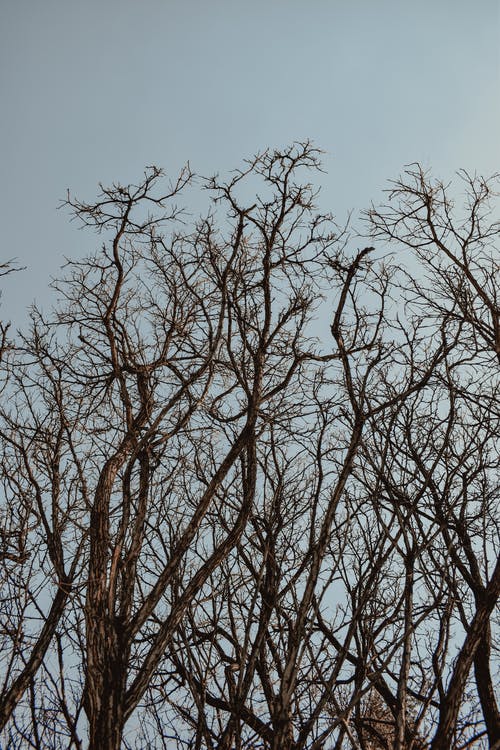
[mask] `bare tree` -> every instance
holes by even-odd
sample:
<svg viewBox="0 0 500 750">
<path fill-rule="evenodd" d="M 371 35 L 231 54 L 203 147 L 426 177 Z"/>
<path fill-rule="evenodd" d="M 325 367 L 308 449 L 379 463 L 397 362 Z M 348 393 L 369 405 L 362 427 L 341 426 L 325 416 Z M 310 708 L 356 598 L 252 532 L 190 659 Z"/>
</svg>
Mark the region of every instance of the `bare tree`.
<svg viewBox="0 0 500 750">
<path fill-rule="evenodd" d="M 495 698 L 490 667 L 491 651 L 490 619 L 500 592 L 500 564 L 498 556 L 498 456 L 495 446 L 499 434 L 498 367 L 500 360 L 500 306 L 498 280 L 498 248 L 499 222 L 491 216 L 496 206 L 498 176 L 489 181 L 463 172 L 459 174 L 465 191 L 465 208 L 454 206 L 450 187 L 431 179 L 417 164 L 392 186 L 389 206 L 368 213 L 375 236 L 412 249 L 426 274 L 408 282 L 411 301 L 424 325 L 434 325 L 444 340 L 453 342 L 440 383 L 405 416 L 404 436 L 397 446 L 411 460 L 411 472 L 421 486 L 421 497 L 429 496 L 428 516 L 438 528 L 438 539 L 447 553 L 432 560 L 441 581 L 445 582 L 454 605 L 448 618 L 458 617 L 465 635 L 446 684 L 442 670 L 435 676 L 439 686 L 439 724 L 431 745 L 433 749 L 451 747 L 459 722 L 459 714 L 464 702 L 469 671 L 474 666 L 475 686 L 491 747 L 500 742 L 500 715 Z"/>
<path fill-rule="evenodd" d="M 295 750 L 341 748 L 414 750 L 493 745 L 499 740 L 498 710 L 493 691 L 491 618 L 499 593 L 495 472 L 498 468 L 498 297 L 492 249 L 500 228 L 486 218 L 492 193 L 489 184 L 466 176 L 470 199 L 461 218 L 455 218 L 447 191 L 416 167 L 395 185 L 387 206 L 368 213 L 373 242 L 410 247 L 423 271 L 368 246 L 351 250 L 352 237 L 315 208 L 316 193 L 303 174 L 320 169 L 319 154 L 308 142 L 257 155 L 225 182 L 216 178 L 204 182 L 213 201 L 210 213 L 189 229 L 177 203 L 193 176 L 188 168 L 166 189 L 161 171 L 150 167 L 138 185 L 105 187 L 93 204 L 67 198 L 76 218 L 103 238 L 100 252 L 68 262 L 65 276 L 55 284 L 59 302 L 50 318 L 33 311 L 31 329 L 1 363 L 6 377 L 0 419 L 2 443 L 2 539 L 8 552 L 2 560 L 4 675 L 0 705 L 4 740 L 9 747 L 118 749 L 122 747 Z"/>
</svg>

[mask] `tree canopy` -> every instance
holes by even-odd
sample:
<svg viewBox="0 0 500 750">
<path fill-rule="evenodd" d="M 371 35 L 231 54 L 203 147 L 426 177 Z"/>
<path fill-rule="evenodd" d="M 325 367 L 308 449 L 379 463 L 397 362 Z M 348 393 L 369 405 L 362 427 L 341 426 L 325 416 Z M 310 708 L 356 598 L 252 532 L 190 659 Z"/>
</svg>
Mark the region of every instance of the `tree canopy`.
<svg viewBox="0 0 500 750">
<path fill-rule="evenodd" d="M 500 591 L 498 480 L 500 309 L 498 275 L 498 179 L 458 173 L 460 192 L 412 164 L 389 188 L 386 205 L 367 210 L 359 234 L 317 210 L 313 179 L 321 167 L 319 150 L 306 142 L 260 153 L 225 180 L 215 177 L 202 182 L 211 201 L 207 214 L 192 222 L 182 209 L 183 190 L 196 179 L 188 167 L 170 183 L 159 168 L 148 168 L 137 185 L 103 187 L 93 203 L 68 196 L 66 204 L 81 225 L 99 238 L 88 257 L 70 259 L 54 285 L 57 302 L 50 315 L 33 308 L 29 329 L 15 335 L 2 325 L 0 604 L 1 671 L 0 724 L 4 748 L 191 748 L 211 750 L 457 749 L 500 747 L 500 716 L 494 692 L 496 606 Z"/>
</svg>

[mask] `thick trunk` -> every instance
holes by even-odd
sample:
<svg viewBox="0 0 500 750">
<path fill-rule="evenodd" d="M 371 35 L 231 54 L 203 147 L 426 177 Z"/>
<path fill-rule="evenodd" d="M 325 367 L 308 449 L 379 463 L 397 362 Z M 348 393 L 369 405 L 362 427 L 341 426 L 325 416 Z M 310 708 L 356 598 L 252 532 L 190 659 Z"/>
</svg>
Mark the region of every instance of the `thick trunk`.
<svg viewBox="0 0 500 750">
<path fill-rule="evenodd" d="M 273 733 L 272 750 L 293 750 L 295 745 L 293 735 L 293 725 L 291 713 L 289 706 L 281 704 L 279 707 L 273 720 Z"/>
<path fill-rule="evenodd" d="M 89 750 L 119 750 L 124 723 L 125 693 L 130 639 L 115 614 L 115 592 L 110 590 L 108 571 L 110 556 L 110 499 L 115 479 L 132 448 L 133 438 L 128 436 L 112 458 L 108 461 L 103 469 L 97 485 L 91 517 L 89 576 L 85 609 L 86 631 L 86 677 L 84 695 L 84 707 L 89 723 Z"/>
<path fill-rule="evenodd" d="M 475 660 L 479 646 L 488 633 L 490 616 L 498 600 L 500 592 L 500 558 L 499 558 L 490 582 L 486 588 L 480 604 L 477 609 L 476 614 L 472 622 L 459 655 L 456 660 L 454 669 L 450 679 L 448 689 L 440 708 L 439 724 L 431 746 L 431 750 L 449 750 L 453 743 L 453 737 L 461 704 L 464 698 L 464 692 L 466 683 L 471 667 Z"/>
<path fill-rule="evenodd" d="M 89 723 L 89 750 L 120 750 L 122 742 L 122 735 L 125 722 L 124 710 L 128 655 L 128 648 L 123 644 L 115 625 L 110 623 L 107 632 L 93 635 L 98 637 L 100 654 L 98 660 L 93 658 L 87 669 L 87 679 L 85 693 L 85 708 Z M 95 658 L 96 649 L 92 652 Z"/>
<path fill-rule="evenodd" d="M 479 643 L 476 653 L 474 663 L 475 680 L 488 735 L 489 747 L 493 747 L 500 743 L 500 715 L 497 704 L 491 675 L 490 664 L 491 638 L 491 629 L 489 624 L 485 635 Z"/>
</svg>

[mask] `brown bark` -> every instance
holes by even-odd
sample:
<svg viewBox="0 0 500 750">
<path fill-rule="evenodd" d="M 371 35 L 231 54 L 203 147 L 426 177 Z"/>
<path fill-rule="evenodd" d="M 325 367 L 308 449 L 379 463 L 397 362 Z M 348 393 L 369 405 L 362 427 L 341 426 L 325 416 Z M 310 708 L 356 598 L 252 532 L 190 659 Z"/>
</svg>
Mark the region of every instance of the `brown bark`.
<svg viewBox="0 0 500 750">
<path fill-rule="evenodd" d="M 90 746 L 92 750 L 114 750 L 119 747 L 123 724 L 123 697 L 126 681 L 126 667 L 128 659 L 127 643 L 123 642 L 118 631 L 113 602 L 109 600 L 108 581 L 108 566 L 110 558 L 109 517 L 110 499 L 115 478 L 133 446 L 131 438 L 123 442 L 121 447 L 114 457 L 107 462 L 99 480 L 95 495 L 94 507 L 91 514 L 91 536 L 89 566 L 89 578 L 85 608 L 86 626 L 86 677 L 84 695 L 84 705 L 89 723 Z"/>
<path fill-rule="evenodd" d="M 489 584 L 485 588 L 484 593 L 459 654 L 449 681 L 449 685 L 440 709 L 438 726 L 431 745 L 431 750 L 448 750 L 452 747 L 453 737 L 456 727 L 459 710 L 463 700 L 465 684 L 478 649 L 482 641 L 487 635 L 489 624 L 489 619 L 500 595 L 500 558 L 499 558 Z"/>
<path fill-rule="evenodd" d="M 484 631 L 486 631 L 479 641 L 474 659 L 474 664 L 475 680 L 482 711 L 486 727 L 490 747 L 494 747 L 498 743 L 500 743 L 500 713 L 498 707 L 490 669 L 491 649 L 491 628 L 489 622 Z"/>
<path fill-rule="evenodd" d="M 123 639 L 120 625 L 116 620 L 104 628 L 102 622 L 97 626 L 102 629 L 100 636 L 100 642 L 105 650 L 100 656 L 99 664 L 101 672 L 98 679 L 95 671 L 89 672 L 87 687 L 88 704 L 92 708 L 88 710 L 89 726 L 89 750 L 120 750 L 125 719 L 124 712 L 124 699 L 126 684 L 129 650 L 127 641 Z"/>
</svg>

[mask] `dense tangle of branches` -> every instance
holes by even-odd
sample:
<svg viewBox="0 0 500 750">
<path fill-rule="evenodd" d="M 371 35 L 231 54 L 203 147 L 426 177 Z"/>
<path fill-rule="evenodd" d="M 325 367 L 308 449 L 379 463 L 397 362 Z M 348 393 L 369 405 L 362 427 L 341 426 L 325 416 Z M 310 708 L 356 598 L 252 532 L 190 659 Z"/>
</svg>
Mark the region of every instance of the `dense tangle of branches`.
<svg viewBox="0 0 500 750">
<path fill-rule="evenodd" d="M 13 337 L 5 324 L 0 330 L 2 354 L 0 543 L 1 741 L 4 748 L 178 748 L 238 750 L 407 750 L 500 747 L 500 717 L 494 693 L 495 654 L 492 640 L 500 583 L 498 514 L 500 311 L 497 252 L 500 225 L 492 219 L 497 181 L 460 174 L 465 194 L 455 207 L 452 191 L 413 165 L 390 188 L 387 204 L 364 215 L 364 241 L 316 210 L 316 194 L 306 177 L 320 168 L 319 152 L 307 142 L 259 154 L 225 182 L 216 177 L 204 183 L 212 200 L 210 212 L 191 227 L 178 205 L 184 188 L 195 179 L 188 168 L 167 188 L 161 170 L 149 168 L 139 185 L 103 187 L 96 202 L 66 200 L 76 219 L 99 236 L 100 248 L 85 259 L 71 259 L 56 286 L 59 303 L 48 317 L 33 308 L 30 329 Z"/>
</svg>

